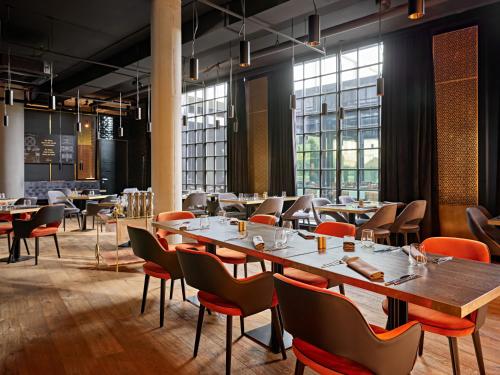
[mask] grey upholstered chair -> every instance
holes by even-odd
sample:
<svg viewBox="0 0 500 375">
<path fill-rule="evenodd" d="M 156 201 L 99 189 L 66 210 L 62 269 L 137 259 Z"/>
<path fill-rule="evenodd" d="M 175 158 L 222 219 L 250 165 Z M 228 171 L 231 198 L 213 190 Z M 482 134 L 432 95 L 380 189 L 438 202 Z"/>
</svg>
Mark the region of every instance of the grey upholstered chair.
<svg viewBox="0 0 500 375">
<path fill-rule="evenodd" d="M 134 193 L 139 191 L 138 188 L 134 187 L 132 188 L 124 188 L 123 190 L 123 194 L 127 194 Z"/>
<path fill-rule="evenodd" d="M 323 212 L 320 214 L 316 209 L 316 208 L 328 205 L 332 203 L 329 199 L 325 198 L 313 198 L 311 204 L 314 217 L 317 225 L 321 224 L 323 222 L 328 220 L 325 216 L 329 216 L 338 222 L 342 222 L 346 223 L 349 221 L 342 214 L 335 212 Z"/>
<path fill-rule="evenodd" d="M 397 235 L 402 234 L 404 238 L 404 245 L 408 245 L 408 233 L 414 233 L 417 238 L 417 242 L 420 242 L 420 223 L 424 217 L 427 203 L 426 200 L 415 200 L 408 204 L 396 219 L 394 223 L 390 229 L 391 233 L 395 233 Z"/>
<path fill-rule="evenodd" d="M 338 199 L 341 204 L 347 204 L 355 202 L 354 198 L 353 198 L 350 196 L 345 196 L 340 195 Z"/>
<path fill-rule="evenodd" d="M 368 222 L 369 219 L 370 221 L 370 216 L 369 216 L 366 214 L 361 214 L 356 216 L 356 224 L 358 225 L 362 225 Z M 350 196 L 349 196 L 343 195 L 345 196 L 339 196 L 339 203 L 348 205 L 346 204 L 354 203 L 355 201 L 355 199 Z"/>
<path fill-rule="evenodd" d="M 47 193 L 48 197 L 48 201 L 49 205 L 64 204 L 63 228 L 66 229 L 65 225 L 65 221 L 66 217 L 71 218 L 72 216 L 76 216 L 80 230 L 81 228 L 81 220 L 80 222 L 81 213 L 80 209 L 75 206 L 73 202 L 69 200 L 65 194 L 61 191 L 52 190 Z"/>
<path fill-rule="evenodd" d="M 397 206 L 396 204 L 388 204 L 390 205 L 385 205 L 379 208 L 379 210 L 372 216 L 368 222 L 362 225 L 357 229 L 356 234 L 356 239 L 361 239 L 361 234 L 363 229 L 372 229 L 374 232 L 375 240 L 384 239 L 389 246 L 390 244 L 390 227 L 394 224 L 396 216 Z"/>
<path fill-rule="evenodd" d="M 255 211 L 252 216 L 264 214 L 265 215 L 273 215 L 279 218 L 282 212 L 284 200 L 283 197 L 269 197 L 262 203 L 259 206 Z"/>
<path fill-rule="evenodd" d="M 478 240 L 484 243 L 488 246 L 491 255 L 500 256 L 500 230 L 494 226 L 487 224 L 488 218 L 480 207 L 470 207 L 466 209 L 467 219 L 468 226 L 471 231 Z"/>
<path fill-rule="evenodd" d="M 494 216 L 488 211 L 488 209 L 483 206 L 480 205 L 476 207 L 488 218 L 486 219 L 490 219 Z"/>
<path fill-rule="evenodd" d="M 195 192 L 188 195 L 184 200 L 182 204 L 182 210 L 191 212 L 197 216 L 206 214 L 207 200 L 206 193 L 200 192 Z"/>
<path fill-rule="evenodd" d="M 234 193 L 221 193 L 218 195 L 219 205 L 220 209 L 226 211 L 226 216 L 234 218 L 245 219 L 246 217 L 246 210 L 244 205 L 235 203 L 224 203 L 219 200 L 224 199 L 238 199 Z"/>
<path fill-rule="evenodd" d="M 290 207 L 289 209 L 284 212 L 281 216 L 283 221 L 291 221 L 296 229 L 298 228 L 300 220 L 305 220 L 310 226 L 310 211 L 312 207 L 312 203 L 313 195 L 303 195 L 298 198 Z"/>
</svg>

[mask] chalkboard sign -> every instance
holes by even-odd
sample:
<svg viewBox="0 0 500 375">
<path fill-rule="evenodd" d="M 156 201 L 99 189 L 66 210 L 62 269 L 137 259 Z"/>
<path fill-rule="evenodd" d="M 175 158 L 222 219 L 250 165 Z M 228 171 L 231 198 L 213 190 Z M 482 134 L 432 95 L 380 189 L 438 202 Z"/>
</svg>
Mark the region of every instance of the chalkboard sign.
<svg viewBox="0 0 500 375">
<path fill-rule="evenodd" d="M 60 163 L 70 164 L 74 162 L 74 136 L 66 135 L 52 135 L 30 134 L 26 133 L 24 141 L 24 154 L 25 163 Z"/>
</svg>

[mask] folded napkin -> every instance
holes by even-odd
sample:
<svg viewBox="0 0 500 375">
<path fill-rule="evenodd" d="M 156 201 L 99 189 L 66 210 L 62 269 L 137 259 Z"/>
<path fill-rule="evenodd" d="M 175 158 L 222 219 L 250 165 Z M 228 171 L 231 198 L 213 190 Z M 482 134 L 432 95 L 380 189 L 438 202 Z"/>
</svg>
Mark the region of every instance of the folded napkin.
<svg viewBox="0 0 500 375">
<path fill-rule="evenodd" d="M 229 224 L 234 225 L 238 225 L 239 220 L 235 218 L 231 218 L 229 221 Z"/>
<path fill-rule="evenodd" d="M 403 246 L 402 248 L 405 253 L 408 254 L 411 252 L 411 256 L 418 261 L 420 261 L 424 259 L 425 257 L 425 255 L 423 254 L 418 250 L 409 246 Z"/>
<path fill-rule="evenodd" d="M 265 246 L 264 240 L 263 240 L 262 236 L 258 235 L 257 235 L 252 238 L 253 244 L 256 250 L 264 250 Z"/>
<path fill-rule="evenodd" d="M 352 257 L 345 259 L 345 261 L 349 267 L 371 280 L 380 280 L 384 278 L 384 272 L 380 271 L 375 267 L 364 261 L 358 257 Z"/>
</svg>

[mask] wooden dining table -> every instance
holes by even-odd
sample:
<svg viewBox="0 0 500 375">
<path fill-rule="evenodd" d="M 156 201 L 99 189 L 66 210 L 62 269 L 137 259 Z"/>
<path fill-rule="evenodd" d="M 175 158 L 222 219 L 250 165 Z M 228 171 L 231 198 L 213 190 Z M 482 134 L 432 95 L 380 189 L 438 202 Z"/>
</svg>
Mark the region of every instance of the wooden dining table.
<svg viewBox="0 0 500 375">
<path fill-rule="evenodd" d="M 455 259 L 439 264 L 430 263 L 422 266 L 410 266 L 408 257 L 400 248 L 377 244 L 372 248 L 364 247 L 357 241 L 353 252 L 343 252 L 343 239 L 335 237 L 327 237 L 326 251 L 317 251 L 317 241 L 304 239 L 296 234 L 292 234 L 288 242 L 288 247 L 281 249 L 273 249 L 274 235 L 278 227 L 248 222 L 246 239 L 240 237 L 236 226 L 221 222 L 220 218 L 210 217 L 210 229 L 199 229 L 199 219 L 158 222 L 154 222 L 152 226 L 205 243 L 209 252 L 214 253 L 218 245 L 272 262 L 272 272 L 283 273 L 284 267 L 292 267 L 316 274 L 337 282 L 352 285 L 365 290 L 387 296 L 389 303 L 387 327 L 391 329 L 406 323 L 408 319 L 408 303 L 412 303 L 462 318 L 477 310 L 484 312 L 489 302 L 500 296 L 500 265 L 460 259 Z M 357 256 L 385 273 L 384 280 L 373 281 L 356 272 L 343 263 L 328 267 L 324 265 L 341 259 L 346 256 Z M 246 335 L 270 347 L 274 353 L 279 351 L 278 344 L 268 325 L 246 333 Z M 417 273 L 422 277 L 397 285 L 385 285 L 385 281 L 395 279 L 410 273 Z M 256 250 L 251 242 L 254 235 L 262 236 L 266 245 L 264 250 Z M 181 229 L 187 222 L 188 229 Z"/>
<path fill-rule="evenodd" d="M 240 204 L 246 207 L 246 211 L 247 217 L 250 217 L 252 212 L 255 208 L 255 206 L 262 204 L 267 198 L 260 197 L 256 199 L 252 197 L 247 198 L 225 199 L 219 199 L 219 202 L 227 204 Z M 295 201 L 300 197 L 296 196 L 285 196 L 283 198 L 284 202 L 291 202 Z"/>
<path fill-rule="evenodd" d="M 0 206 L 6 205 L 10 205 L 15 203 L 17 200 L 17 198 L 0 198 Z"/>
<path fill-rule="evenodd" d="M 495 217 L 488 219 L 487 223 L 490 225 L 496 226 L 500 226 L 500 216 L 496 216 L 498 217 Z"/>
<path fill-rule="evenodd" d="M 320 212 L 333 212 L 343 214 L 347 214 L 348 218 L 348 222 L 352 224 L 356 224 L 355 217 L 359 215 L 376 212 L 383 206 L 389 204 L 397 204 L 399 208 L 404 206 L 404 203 L 396 202 L 366 202 L 361 206 L 355 202 L 356 203 L 344 204 L 331 204 L 315 208 Z"/>
</svg>

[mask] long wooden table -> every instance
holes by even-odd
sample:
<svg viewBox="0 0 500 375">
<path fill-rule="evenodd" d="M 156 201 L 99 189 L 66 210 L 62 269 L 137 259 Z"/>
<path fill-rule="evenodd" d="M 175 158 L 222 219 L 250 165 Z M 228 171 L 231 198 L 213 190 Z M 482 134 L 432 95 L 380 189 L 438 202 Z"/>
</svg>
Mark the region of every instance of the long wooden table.
<svg viewBox="0 0 500 375">
<path fill-rule="evenodd" d="M 267 250 L 261 251 L 254 249 L 251 240 L 254 235 L 261 235 L 266 243 L 266 250 L 272 246 L 276 227 L 260 224 L 248 223 L 248 237 L 244 239 L 233 239 L 238 236 L 237 226 L 220 223 L 219 218 L 210 217 L 210 229 L 200 230 L 198 219 L 161 222 L 153 222 L 154 227 L 185 236 L 207 244 L 207 250 L 214 253 L 217 246 L 221 246 L 272 262 L 274 272 L 282 273 L 284 267 L 290 266 L 344 283 L 387 296 L 389 300 L 388 328 L 394 328 L 408 321 L 408 302 L 460 317 L 464 317 L 474 311 L 485 308 L 489 302 L 500 296 L 500 265 L 457 259 L 440 264 L 429 263 L 425 266 L 415 267 L 409 265 L 408 256 L 399 249 L 377 244 L 373 249 L 363 247 L 358 241 L 353 252 L 343 252 L 341 238 L 331 237 L 327 238 L 327 250 L 319 254 L 315 240 L 306 240 L 295 234 L 289 242 L 289 247 L 281 250 Z M 322 266 L 346 255 L 357 256 L 384 271 L 386 281 L 414 272 L 423 276 L 397 286 L 387 286 L 381 281 L 371 281 L 343 264 L 324 268 Z M 270 345 L 272 350 L 277 352 L 278 346 L 271 334 Z M 178 226 L 189 221 L 188 230 L 180 230 Z"/>
<path fill-rule="evenodd" d="M 17 198 L 0 198 L 0 205 L 7 205 L 14 204 L 17 200 Z"/>
<path fill-rule="evenodd" d="M 233 199 L 219 199 L 219 203 L 220 202 L 228 204 L 240 204 L 245 206 L 247 213 L 247 217 L 251 217 L 251 212 L 254 207 L 254 206 L 262 204 L 266 199 L 266 198 L 259 197 L 258 199 L 249 198 L 245 198 L 239 199 L 241 198 Z M 284 202 L 288 202 L 295 201 L 300 197 L 296 196 L 285 196 L 287 197 L 283 197 Z"/>
<path fill-rule="evenodd" d="M 500 226 L 500 216 L 496 216 L 498 217 L 494 217 L 488 220 L 487 222 L 489 225 Z"/>
</svg>

